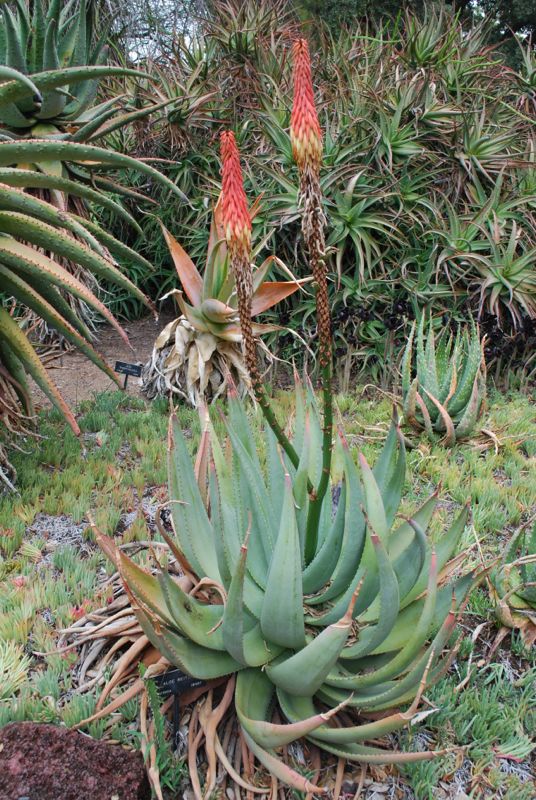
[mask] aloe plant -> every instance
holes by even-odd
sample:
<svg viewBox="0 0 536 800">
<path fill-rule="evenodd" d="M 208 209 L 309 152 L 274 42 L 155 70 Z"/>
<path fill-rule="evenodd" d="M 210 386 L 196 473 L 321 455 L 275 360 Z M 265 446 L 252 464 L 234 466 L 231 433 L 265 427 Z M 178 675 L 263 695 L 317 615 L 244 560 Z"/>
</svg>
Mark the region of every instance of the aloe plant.
<svg viewBox="0 0 536 800">
<path fill-rule="evenodd" d="M 204 481 L 197 482 L 187 445 L 176 416 L 170 420 L 168 453 L 170 507 L 175 535 L 166 541 L 195 585 L 212 588 L 210 601 L 194 590 L 188 595 L 165 569 L 149 575 L 115 547 L 114 542 L 100 533 L 100 545 L 116 562 L 140 624 L 153 645 L 171 662 L 197 678 L 210 679 L 237 673 L 235 707 L 246 741 L 259 760 L 283 779 L 304 791 L 303 779 L 277 762 L 274 749 L 304 735 L 324 750 L 347 758 L 370 763 L 395 763 L 433 757 L 432 752 L 404 754 L 369 746 L 365 742 L 405 726 L 415 713 L 422 691 L 440 678 L 451 660 L 440 657 L 451 637 L 462 602 L 475 577 L 471 573 L 447 585 L 439 577 L 457 546 L 469 515 L 465 507 L 447 532 L 433 544 L 427 532 L 438 500 L 435 493 L 409 518 L 396 521 L 405 478 L 404 441 L 395 420 L 373 471 L 361 455 L 358 469 L 342 436 L 339 443 L 344 472 L 338 503 L 332 512 L 332 490 L 326 493 L 319 516 L 316 550 L 308 563 L 305 558 L 307 520 L 312 505 L 307 482 L 317 483 L 322 472 L 317 445 L 323 436 L 313 391 L 296 390 L 296 416 L 292 445 L 299 456 L 298 468 L 281 458 L 273 432 L 266 426 L 264 469 L 242 401 L 232 398 L 225 426 L 229 446 L 212 430 L 210 438 L 212 460 L 206 503 Z M 342 709 L 355 709 L 350 727 L 331 727 L 327 720 Z M 409 711 L 394 711 L 377 721 L 367 721 L 366 715 L 409 704 Z M 272 703 L 275 697 L 288 724 L 272 724 Z"/>
<path fill-rule="evenodd" d="M 242 734 L 250 750 L 272 774 L 301 792 L 326 792 L 279 760 L 276 750 L 304 736 L 320 748 L 339 757 L 366 763 L 400 763 L 433 758 L 438 752 L 399 753 L 369 743 L 406 725 L 415 715 L 422 693 L 444 674 L 458 648 L 451 642 L 459 611 L 476 577 L 472 572 L 446 584 L 445 570 L 468 520 L 469 508 L 464 508 L 445 535 L 432 541 L 427 533 L 438 498 L 435 493 L 410 517 L 396 521 L 405 479 L 405 446 L 396 415 L 374 470 L 360 454 L 358 468 L 342 432 L 337 440 L 343 477 L 339 487 L 332 480 L 333 396 L 331 381 L 331 319 L 328 299 L 323 210 L 319 178 L 323 137 L 315 110 L 308 45 L 302 38 L 293 46 L 295 78 L 290 140 L 299 170 L 303 236 L 316 286 L 322 414 L 310 385 L 296 384 L 293 426 L 279 424 L 261 381 L 251 317 L 254 299 L 254 276 L 251 269 L 251 224 L 236 141 L 230 130 L 222 133 L 222 224 L 235 281 L 245 360 L 254 393 L 266 421 L 260 442 L 239 396 L 231 392 L 224 441 L 208 419 L 194 467 L 176 415 L 171 417 L 168 438 L 169 505 L 175 536 L 161 532 L 184 575 L 177 581 L 169 570 L 157 564 L 156 575 L 143 569 L 123 553 L 110 538 L 97 531 L 98 542 L 117 568 L 143 632 L 167 660 L 191 675 L 207 680 L 236 675 L 234 703 Z M 204 795 L 198 787 L 195 797 L 210 796 L 215 781 L 213 767 Z M 285 723 L 273 722 L 274 700 Z M 234 678 L 230 678 L 224 697 L 234 690 Z M 216 756 L 206 748 L 210 763 Z"/>
<path fill-rule="evenodd" d="M 23 148 L 34 163 L 46 163 L 55 157 L 63 142 L 0 142 L 0 287 L 5 303 L 0 308 L 0 400 L 3 408 L 2 435 L 30 430 L 34 412 L 28 381 L 30 375 L 65 416 L 75 433 L 80 433 L 75 418 L 46 372 L 20 322 L 19 306 L 23 305 L 75 346 L 115 380 L 116 376 L 91 344 L 91 332 L 66 299 L 74 297 L 83 302 L 113 325 L 128 343 L 127 336 L 106 307 L 85 284 L 62 265 L 67 261 L 126 290 L 151 307 L 144 295 L 117 267 L 115 256 L 128 258 L 145 269 L 151 266 L 146 260 L 91 221 L 29 194 L 24 188 L 38 185 L 41 177 L 49 185 L 63 186 L 65 179 L 55 178 L 36 172 L 9 168 Z M 164 182 L 174 193 L 181 195 L 172 183 L 151 167 L 100 148 L 73 143 L 65 144 L 69 153 L 80 160 L 90 160 L 94 166 L 119 161 L 140 169 L 157 181 Z M 0 477 L 12 487 L 14 476 L 4 451 L 0 445 Z M 68 189 L 74 196 L 87 198 L 89 189 L 73 182 Z M 18 304 L 15 308 L 6 306 L 13 300 Z"/>
<path fill-rule="evenodd" d="M 519 630 L 526 647 L 536 644 L 536 523 L 530 528 L 525 526 L 512 538 L 499 563 L 491 572 L 489 578 L 490 592 L 498 620 L 502 624 L 504 635 L 509 629 Z M 502 640 L 502 632 L 499 636 Z"/>
<path fill-rule="evenodd" d="M 452 446 L 457 441 L 471 435 L 484 411 L 486 394 L 486 373 L 482 342 L 476 324 L 457 332 L 456 336 L 443 332 L 437 343 L 431 318 L 425 335 L 425 315 L 423 314 L 417 327 L 414 322 L 404 353 L 402 363 L 402 385 L 404 414 L 409 424 L 418 429 L 424 429 L 433 440 L 440 433 L 446 446 Z"/>
<path fill-rule="evenodd" d="M 168 105 L 169 101 L 136 109 L 128 93 L 111 97 L 96 103 L 100 82 L 108 77 L 141 78 L 145 73 L 115 65 L 106 65 L 108 27 L 97 12 L 94 4 L 81 0 L 66 3 L 62 0 L 18 0 L 13 4 L 3 4 L 0 9 L 0 142 L 5 144 L 2 152 L 0 181 L 10 186 L 20 187 L 63 210 L 89 217 L 89 203 L 105 207 L 141 233 L 139 223 L 116 201 L 109 197 L 110 192 L 140 200 L 142 195 L 107 177 L 106 172 L 112 170 L 132 170 L 154 176 L 154 170 L 147 171 L 143 162 L 111 152 L 106 156 L 90 148 L 114 131 Z M 85 285 L 96 292 L 99 285 L 92 274 L 78 262 L 67 259 L 63 265 Z M 70 295 L 66 300 L 79 317 L 91 327 L 95 320 L 90 305 Z M 29 318 L 37 338 L 43 340 L 58 336 L 41 320 L 30 314 Z"/>
<path fill-rule="evenodd" d="M 170 292 L 176 299 L 182 315 L 167 324 L 157 338 L 151 355 L 142 372 L 143 389 L 149 398 L 169 394 L 177 396 L 196 407 L 200 401 L 212 401 L 226 392 L 232 381 L 242 395 L 249 389 L 249 379 L 241 348 L 242 335 L 238 313 L 235 279 L 231 269 L 225 239 L 220 198 L 214 209 L 208 244 L 205 268 L 202 275 L 176 239 L 162 225 L 164 235 L 186 299 L 180 290 Z M 279 259 L 270 255 L 253 273 L 254 292 L 251 315 L 255 316 L 269 309 L 299 289 L 302 280 L 269 282 L 265 280 L 272 266 Z M 255 323 L 253 329 L 255 336 L 275 330 L 278 326 Z M 263 240 L 253 253 L 253 259 L 264 245 Z"/>
<path fill-rule="evenodd" d="M 0 79 L 8 81 L 0 87 L 0 127 L 4 128 L 3 135 L 11 138 L 59 136 L 64 139 L 81 142 L 106 135 L 109 131 L 126 124 L 127 119 L 113 119 L 125 104 L 125 95 L 112 97 L 101 103 L 95 104 L 99 84 L 103 78 L 122 76 L 140 77 L 139 71 L 106 64 L 109 25 L 101 19 L 94 4 L 85 0 L 66 2 L 62 0 L 16 0 L 0 6 Z M 135 119 L 150 112 L 150 108 L 137 110 L 131 118 Z"/>
</svg>

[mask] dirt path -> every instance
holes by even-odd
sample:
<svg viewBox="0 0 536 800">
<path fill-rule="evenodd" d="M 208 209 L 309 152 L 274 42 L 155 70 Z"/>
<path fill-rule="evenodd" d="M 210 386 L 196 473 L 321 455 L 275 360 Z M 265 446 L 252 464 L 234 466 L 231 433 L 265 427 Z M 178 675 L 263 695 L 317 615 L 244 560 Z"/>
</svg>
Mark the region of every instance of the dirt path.
<svg viewBox="0 0 536 800">
<path fill-rule="evenodd" d="M 81 401 L 92 398 L 97 393 L 113 390 L 117 388 L 111 379 L 89 360 L 77 351 L 72 351 L 61 355 L 46 363 L 47 371 L 69 405 L 75 408 Z M 133 351 L 127 346 L 113 328 L 104 325 L 100 328 L 95 346 L 112 368 L 117 360 L 133 363 L 145 363 L 150 355 L 156 336 L 172 317 L 162 314 L 157 322 L 150 316 L 123 326 L 128 335 Z M 38 387 L 33 385 L 33 397 L 37 407 L 50 407 L 50 402 Z M 133 394 L 140 394 L 140 379 L 129 376 L 127 391 Z"/>
</svg>

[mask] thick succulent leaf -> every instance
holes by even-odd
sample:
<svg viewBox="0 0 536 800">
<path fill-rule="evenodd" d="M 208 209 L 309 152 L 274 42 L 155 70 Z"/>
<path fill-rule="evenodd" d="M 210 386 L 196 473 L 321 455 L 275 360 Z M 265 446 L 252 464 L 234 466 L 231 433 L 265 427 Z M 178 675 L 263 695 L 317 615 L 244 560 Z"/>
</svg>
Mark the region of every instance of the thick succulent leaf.
<svg viewBox="0 0 536 800">
<path fill-rule="evenodd" d="M 297 696 L 277 688 L 277 696 L 284 715 L 293 725 L 299 724 L 299 721 L 307 718 L 311 720 L 319 718 L 321 720 L 318 726 L 313 728 L 315 740 L 337 744 L 347 744 L 373 740 L 386 735 L 407 726 L 411 719 L 413 713 L 396 712 L 380 719 L 354 726 L 340 727 L 327 727 L 322 714 L 318 714 L 311 698 Z M 279 726 L 283 728 L 291 726 Z"/>
<path fill-rule="evenodd" d="M 125 169 L 130 169 L 150 176 L 154 181 L 163 185 L 182 200 L 186 201 L 186 198 L 173 182 L 157 170 L 144 162 L 126 155 L 121 154 L 109 149 L 64 141 L 57 141 L 41 139 L 12 142 L 0 142 L 0 166 L 10 166 L 21 163 L 34 163 L 49 162 L 54 160 L 84 162 L 94 165 L 103 164 L 111 164 L 114 168 Z M 2 89 L 0 86 L 0 103 Z"/>
<path fill-rule="evenodd" d="M 91 340 L 91 333 L 87 327 L 71 307 L 58 288 L 49 282 L 45 276 L 37 275 L 25 276 L 25 283 L 28 285 L 62 316 L 65 321 L 69 322 L 72 327 L 87 341 Z"/>
<path fill-rule="evenodd" d="M 63 228 L 78 236 L 97 252 L 103 255 L 104 251 L 94 237 L 89 231 L 90 223 L 66 212 L 61 212 L 49 203 L 32 196 L 18 189 L 0 183 L 0 209 L 19 211 L 62 229 Z M 93 228 L 100 231 L 97 225 Z"/>
<path fill-rule="evenodd" d="M 25 94 L 29 93 L 37 110 L 41 102 L 41 94 L 39 89 L 29 76 L 18 70 L 6 65 L 0 65 L 0 79 L 4 80 L 8 80 L 10 85 L 20 84 L 20 90 Z M 9 106 L 14 100 L 2 100 L 0 95 L 0 116 L 3 114 L 4 106 Z M 8 84 L 3 84 L 2 88 Z"/>
<path fill-rule="evenodd" d="M 61 412 L 76 435 L 80 435 L 80 429 L 70 409 L 48 375 L 36 353 L 23 332 L 6 310 L 0 307 L 0 339 L 5 340 L 11 350 L 38 385 L 52 402 Z"/>
<path fill-rule="evenodd" d="M 95 223 L 89 220 L 84 219 L 75 215 L 71 215 L 71 219 L 82 227 L 82 229 L 86 235 L 91 235 L 94 241 L 103 245 L 111 254 L 127 261 L 132 261 L 142 266 L 150 272 L 154 272 L 154 266 L 136 251 L 125 245 Z"/>
<path fill-rule="evenodd" d="M 331 579 L 340 556 L 345 531 L 346 503 L 347 492 L 346 487 L 346 481 L 343 481 L 340 492 L 336 514 L 332 522 L 328 533 L 312 562 L 303 570 L 303 589 L 306 594 L 317 592 Z"/>
<path fill-rule="evenodd" d="M 355 644 L 345 648 L 341 654 L 341 658 L 360 658 L 374 651 L 374 649 L 384 641 L 395 625 L 398 616 L 400 604 L 399 588 L 396 574 L 383 543 L 376 535 L 372 534 L 371 539 L 377 557 L 379 576 L 379 620 L 376 626 L 367 628 L 367 637 L 363 638 L 364 631 L 360 631 L 359 638 Z"/>
<path fill-rule="evenodd" d="M 435 424 L 434 426 L 437 431 L 446 431 L 443 440 L 446 446 L 452 446 L 455 444 L 456 438 L 455 430 L 453 420 L 446 409 L 437 399 L 434 395 L 424 388 L 424 391 L 427 398 L 433 405 L 437 411 Z"/>
<path fill-rule="evenodd" d="M 10 381 L 16 392 L 25 414 L 30 417 L 34 415 L 35 411 L 34 406 L 30 392 L 28 376 L 21 362 L 10 348 L 8 342 L 0 337 L 0 359 Z"/>
<path fill-rule="evenodd" d="M 151 610 L 157 617 L 160 623 L 173 626 L 174 622 L 161 584 L 158 577 L 151 574 L 137 565 L 134 561 L 120 551 L 117 554 L 117 565 L 124 583 L 138 603 Z M 101 542 L 105 541 L 101 534 Z"/>
<path fill-rule="evenodd" d="M 483 402 L 485 395 L 485 382 L 479 374 L 475 378 L 471 396 L 455 428 L 455 434 L 457 441 L 469 436 L 474 429 L 482 412 Z"/>
<path fill-rule="evenodd" d="M 313 733 L 309 738 L 314 742 L 320 742 L 323 749 L 349 761 L 354 761 L 359 763 L 384 765 L 387 764 L 407 764 L 436 758 L 442 752 L 430 751 L 400 752 L 379 749 L 357 744 L 348 744 L 336 746 L 316 738 Z"/>
<path fill-rule="evenodd" d="M 176 415 L 171 415 L 168 433 L 168 466 L 170 509 L 176 535 L 181 549 L 192 566 L 200 577 L 207 576 L 221 583 L 217 562 L 213 546 L 213 530 L 207 515 L 192 466 L 191 459 Z"/>
<path fill-rule="evenodd" d="M 281 761 L 271 752 L 261 747 L 250 735 L 244 727 L 243 729 L 243 735 L 249 748 L 260 762 L 274 775 L 280 780 L 298 791 L 304 793 L 313 792 L 317 794 L 325 794 L 327 790 L 312 783 L 304 776 L 292 769 Z"/>
<path fill-rule="evenodd" d="M 120 385 L 119 378 L 105 362 L 103 358 L 82 335 L 69 324 L 58 312 L 55 307 L 45 300 L 32 286 L 6 267 L 0 264 L 0 274 L 3 290 L 7 293 L 12 295 L 41 317 L 81 351 L 116 383 Z"/>
<path fill-rule="evenodd" d="M 374 654 L 389 652 L 401 649 L 407 642 L 409 637 L 415 629 L 423 610 L 424 599 L 420 598 L 402 609 L 392 631 L 382 644 L 375 649 Z M 456 608 L 462 603 L 468 592 L 475 584 L 475 572 L 463 576 L 450 584 L 441 587 L 437 593 L 435 613 L 430 629 L 437 629 L 448 612 L 452 602 L 452 597 L 456 598 Z"/>
<path fill-rule="evenodd" d="M 329 622 L 335 622 L 344 612 L 361 576 L 358 572 L 361 561 L 366 540 L 365 533 L 365 520 L 361 510 L 363 497 L 357 469 L 350 455 L 347 443 L 343 440 L 343 452 L 346 488 L 346 499 L 343 541 L 337 565 L 333 573 L 333 579 L 328 589 L 313 597 L 306 600 L 307 604 L 312 605 L 322 604 L 328 600 L 336 598 L 345 592 L 345 600 L 342 607 Z M 309 624 L 315 624 L 314 618 L 308 619 Z M 325 502 L 331 502 L 329 497 Z M 325 624 L 322 620 L 319 624 Z"/>
<path fill-rule="evenodd" d="M 367 516 L 367 524 L 370 528 L 380 539 L 385 544 L 387 544 L 389 529 L 382 493 L 373 473 L 368 464 L 364 456 L 360 452 L 359 456 L 365 500 L 365 505 Z"/>
<path fill-rule="evenodd" d="M 255 316 L 271 308 L 294 293 L 300 288 L 301 282 L 296 281 L 296 283 L 288 282 L 277 282 L 267 282 L 263 283 L 253 296 L 252 303 L 251 315 Z"/>
<path fill-rule="evenodd" d="M 203 603 L 186 593 L 182 588 L 167 572 L 163 571 L 159 574 L 158 578 L 170 617 L 182 634 L 188 637 L 194 642 L 208 649 L 221 651 L 225 650 L 224 638 L 221 626 L 224 609 L 223 605 L 215 605 Z"/>
<path fill-rule="evenodd" d="M 353 611 L 357 594 L 353 595 L 345 615 L 335 623 L 326 627 L 300 650 L 288 658 L 279 660 L 274 664 L 267 664 L 265 668 L 266 673 L 274 685 L 294 695 L 303 696 L 312 696 L 322 685 L 327 676 L 337 662 L 340 653 L 345 644 L 353 623 Z"/>
<path fill-rule="evenodd" d="M 338 708 L 328 712 L 317 713 L 311 703 L 312 714 L 308 715 L 298 716 L 288 724 L 278 724 L 267 721 L 267 716 L 270 710 L 274 688 L 270 681 L 261 670 L 243 670 L 237 676 L 235 696 L 235 704 L 237 715 L 242 726 L 257 743 L 264 748 L 277 748 L 290 743 L 301 737 L 305 736 L 320 726 L 325 726 L 326 721 L 337 712 Z"/>
<path fill-rule="evenodd" d="M 134 218 L 121 204 L 116 202 L 102 192 L 98 192 L 90 187 L 64 177 L 56 177 L 32 170 L 9 168 L 0 168 L 0 182 L 10 186 L 20 187 L 24 189 L 33 188 L 41 188 L 60 191 L 73 196 L 80 197 L 102 207 L 107 209 L 124 220 L 141 234 L 142 229 Z"/>
<path fill-rule="evenodd" d="M 180 281 L 183 288 L 190 302 L 194 306 L 198 306 L 202 303 L 203 280 L 195 265 L 186 252 L 179 243 L 161 223 L 162 231 L 168 247 Z"/>
<path fill-rule="evenodd" d="M 125 343 L 129 344 L 126 333 L 104 304 L 96 298 L 94 294 L 80 281 L 56 262 L 32 248 L 8 236 L 0 234 L 0 260 L 15 271 L 30 275 L 36 274 L 46 276 L 52 283 L 60 288 L 68 291 L 83 300 L 98 312 L 104 316 L 117 331 Z"/>
<path fill-rule="evenodd" d="M 454 417 L 460 413 L 465 408 L 469 401 L 472 393 L 475 379 L 479 371 L 483 357 L 482 350 L 482 345 L 477 331 L 474 329 L 472 333 L 465 358 L 465 364 L 455 392 L 449 404 L 449 413 Z"/>
<path fill-rule="evenodd" d="M 250 428 L 246 420 L 242 416 L 237 420 L 238 424 L 228 424 L 227 428 L 233 447 L 233 453 L 236 460 L 235 480 L 240 481 L 243 501 L 247 513 L 251 515 L 251 531 L 252 529 L 250 572 L 263 589 L 266 585 L 268 569 L 274 548 L 278 525 L 277 509 L 273 508 L 257 455 L 252 456 L 251 452 L 253 436 L 245 443 L 243 438 Z M 229 406 L 231 417 L 235 410 L 231 399 Z"/>
<path fill-rule="evenodd" d="M 33 74 L 31 79 L 28 83 L 24 83 L 18 78 L 9 81 L 0 87 L 0 107 L 4 104 L 18 102 L 30 95 L 35 94 L 35 86 L 39 92 L 65 86 L 73 86 L 79 83 L 98 78 L 118 76 L 150 77 L 147 73 L 143 73 L 137 70 L 111 66 L 84 66 L 65 68 L 58 70 L 49 70 Z"/>
<path fill-rule="evenodd" d="M 260 621 L 262 630 L 268 641 L 291 649 L 300 648 L 305 645 L 301 556 L 298 529 L 295 512 L 291 481 L 287 475 L 285 487 L 279 532 L 270 565 Z"/>
<path fill-rule="evenodd" d="M 468 503 L 454 521 L 450 527 L 435 543 L 438 566 L 440 572 L 445 566 L 455 551 L 468 521 L 470 512 Z M 402 608 L 408 605 L 420 595 L 425 590 L 428 578 L 430 561 L 430 550 L 428 550 L 422 569 L 418 578 L 411 590 L 403 597 Z"/>
<path fill-rule="evenodd" d="M 139 609 L 135 609 L 137 617 L 144 632 L 148 637 L 153 645 L 173 664 L 188 674 L 202 680 L 210 680 L 228 675 L 240 670 L 242 666 L 226 653 L 221 651 L 210 650 L 194 643 L 172 631 L 163 627 L 158 631 L 149 623 L 143 624 Z"/>
<path fill-rule="evenodd" d="M 3 232 L 20 237 L 32 244 L 52 252 L 86 268 L 98 276 L 108 280 L 126 290 L 150 308 L 152 304 L 136 286 L 108 260 L 96 253 L 67 234 L 44 222 L 32 219 L 25 215 L 16 212 L 0 211 L 0 228 Z"/>
<path fill-rule="evenodd" d="M 223 640 L 227 651 L 238 661 L 245 666 L 261 666 L 279 654 L 282 648 L 267 644 L 262 635 L 259 625 L 255 625 L 247 632 L 245 628 L 244 585 L 246 572 L 247 546 L 247 538 L 241 548 L 240 558 L 230 586 L 223 616 Z"/>
<path fill-rule="evenodd" d="M 386 664 L 366 674 L 349 677 L 331 675 L 325 680 L 328 684 L 345 688 L 358 689 L 364 687 L 369 687 L 394 677 L 403 672 L 414 659 L 424 644 L 431 628 L 434 617 L 437 589 L 437 582 L 438 572 L 436 555 L 432 552 L 427 592 L 418 621 L 401 650 Z"/>
</svg>

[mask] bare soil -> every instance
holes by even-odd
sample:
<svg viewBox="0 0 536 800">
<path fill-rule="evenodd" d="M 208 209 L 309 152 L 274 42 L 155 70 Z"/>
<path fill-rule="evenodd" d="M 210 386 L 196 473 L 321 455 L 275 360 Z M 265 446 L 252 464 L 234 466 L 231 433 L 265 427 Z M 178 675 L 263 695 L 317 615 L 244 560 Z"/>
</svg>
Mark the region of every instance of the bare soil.
<svg viewBox="0 0 536 800">
<path fill-rule="evenodd" d="M 82 401 L 93 398 L 98 393 L 118 389 L 115 383 L 92 362 L 75 349 L 45 360 L 48 373 L 69 405 L 74 408 Z M 157 335 L 172 318 L 168 315 L 160 315 L 158 322 L 151 316 L 123 325 L 133 349 L 129 348 L 113 328 L 104 325 L 99 328 L 94 345 L 110 366 L 114 367 L 116 360 L 144 364 L 149 358 Z M 51 406 L 50 401 L 35 384 L 32 393 L 37 409 Z M 139 378 L 129 377 L 127 387 L 128 393 L 138 395 L 142 386 Z"/>
<path fill-rule="evenodd" d="M 49 724 L 23 722 L 7 724 L 0 732 L 0 797 L 4 800 L 92 800 L 149 800 L 151 794 L 141 753 L 128 751 L 120 747 L 97 741 L 81 733 Z"/>
</svg>

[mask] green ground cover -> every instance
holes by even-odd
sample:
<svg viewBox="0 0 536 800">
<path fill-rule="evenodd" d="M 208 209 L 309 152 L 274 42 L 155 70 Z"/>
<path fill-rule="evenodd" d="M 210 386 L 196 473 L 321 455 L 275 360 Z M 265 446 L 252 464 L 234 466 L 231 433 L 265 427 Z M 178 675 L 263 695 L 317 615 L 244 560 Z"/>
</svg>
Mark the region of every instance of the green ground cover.
<svg viewBox="0 0 536 800">
<path fill-rule="evenodd" d="M 82 695 L 72 691 L 77 652 L 54 653 L 59 629 L 70 625 L 81 612 L 102 607 L 112 591 L 105 581 L 113 570 L 95 547 L 87 516 L 89 510 L 99 527 L 124 544 L 148 540 L 147 521 L 165 498 L 167 403 L 152 403 L 118 392 L 101 395 L 79 408 L 80 440 L 67 430 L 56 411 L 43 413 L 39 429 L 43 439 L 26 443 L 26 452 L 13 453 L 12 461 L 18 472 L 18 494 L 6 496 L 0 501 L 0 726 L 14 720 L 60 721 L 71 727 L 92 713 L 99 693 L 99 686 Z M 462 620 L 465 639 L 452 672 L 427 696 L 429 716 L 398 739 L 400 747 L 465 747 L 441 759 L 407 767 L 404 775 L 416 798 L 427 800 L 441 785 L 472 787 L 470 796 L 530 800 L 535 794 L 530 772 L 531 742 L 536 730 L 536 663 L 515 635 L 506 639 L 489 664 L 485 658 L 497 630 L 484 584 L 473 592 Z M 494 433 L 449 449 L 422 440 L 409 452 L 404 512 L 409 511 L 439 483 L 442 502 L 435 529 L 439 532 L 458 506 L 471 499 L 474 520 L 465 533 L 462 546 L 470 549 L 473 563 L 491 562 L 516 530 L 536 514 L 536 431 L 534 406 L 526 397 L 492 394 L 484 427 Z M 370 461 L 375 460 L 392 414 L 389 399 L 359 391 L 337 398 L 339 417 L 352 449 L 361 449 Z M 137 705 L 133 700 L 114 719 L 114 724 L 100 720 L 87 727 L 88 734 L 138 744 Z M 200 435 L 196 412 L 179 408 L 179 418 L 194 450 Z M 182 768 L 162 754 L 167 782 L 173 786 L 183 774 Z M 276 407 L 282 420 L 290 414 L 292 394 L 280 393 Z M 457 690 L 470 670 L 468 691 Z M 472 635 L 482 622 L 477 640 Z"/>
</svg>

